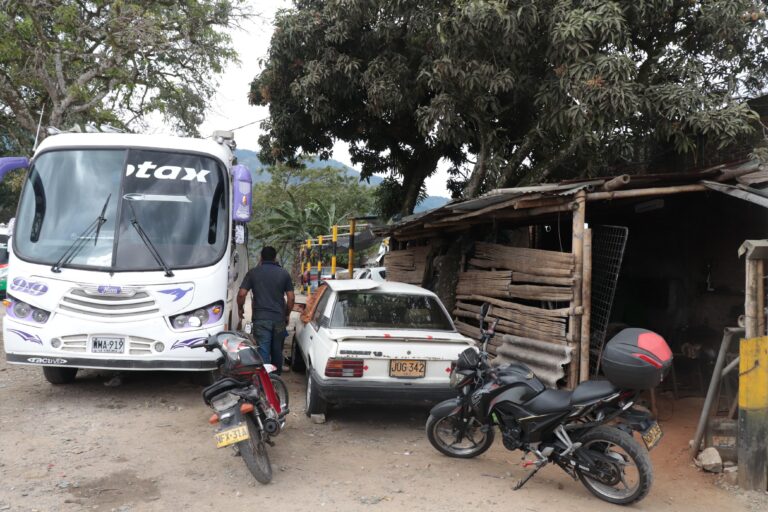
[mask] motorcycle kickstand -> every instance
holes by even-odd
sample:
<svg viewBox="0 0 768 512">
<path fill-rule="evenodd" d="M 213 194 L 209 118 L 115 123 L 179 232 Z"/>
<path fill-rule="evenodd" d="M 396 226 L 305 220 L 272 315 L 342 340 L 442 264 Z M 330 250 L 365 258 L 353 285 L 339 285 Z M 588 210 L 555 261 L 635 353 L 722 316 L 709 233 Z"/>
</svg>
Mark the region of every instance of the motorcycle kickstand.
<svg viewBox="0 0 768 512">
<path fill-rule="evenodd" d="M 529 473 L 526 477 L 517 482 L 513 488 L 514 491 L 518 490 L 524 486 L 536 473 L 546 465 L 549 462 L 545 459 L 539 461 L 529 463 L 536 466 L 534 470 Z"/>
</svg>

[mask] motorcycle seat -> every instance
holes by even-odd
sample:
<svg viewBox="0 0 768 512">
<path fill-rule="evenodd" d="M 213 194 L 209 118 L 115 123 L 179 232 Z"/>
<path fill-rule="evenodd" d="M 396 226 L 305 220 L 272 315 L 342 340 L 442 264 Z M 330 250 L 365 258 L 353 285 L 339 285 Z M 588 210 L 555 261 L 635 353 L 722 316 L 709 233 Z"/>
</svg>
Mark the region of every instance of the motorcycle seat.
<svg viewBox="0 0 768 512">
<path fill-rule="evenodd" d="M 583 405 L 614 394 L 620 390 L 608 380 L 593 380 L 583 382 L 577 386 L 571 394 L 570 405 Z"/>
<path fill-rule="evenodd" d="M 534 397 L 523 405 L 529 411 L 535 414 L 540 415 L 560 411 L 567 411 L 570 407 L 571 392 L 562 390 L 547 389 Z"/>
</svg>

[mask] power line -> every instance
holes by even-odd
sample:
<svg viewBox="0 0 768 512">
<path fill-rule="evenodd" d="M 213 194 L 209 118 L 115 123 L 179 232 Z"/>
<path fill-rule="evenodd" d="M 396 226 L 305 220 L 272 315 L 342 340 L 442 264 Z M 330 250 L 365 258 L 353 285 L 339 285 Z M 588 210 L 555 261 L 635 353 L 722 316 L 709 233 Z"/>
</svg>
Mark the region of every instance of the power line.
<svg viewBox="0 0 768 512">
<path fill-rule="evenodd" d="M 248 123 L 229 130 L 230 131 L 235 131 L 242 128 L 258 123 L 265 121 L 266 120 L 270 118 L 268 117 L 264 117 L 266 118 L 259 119 Z"/>
</svg>

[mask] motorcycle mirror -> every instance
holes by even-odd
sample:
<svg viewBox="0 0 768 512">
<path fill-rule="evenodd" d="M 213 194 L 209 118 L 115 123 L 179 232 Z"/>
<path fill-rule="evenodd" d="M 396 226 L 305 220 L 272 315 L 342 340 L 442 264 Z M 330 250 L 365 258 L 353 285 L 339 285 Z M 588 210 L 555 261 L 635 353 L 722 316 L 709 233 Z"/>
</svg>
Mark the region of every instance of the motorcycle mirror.
<svg viewBox="0 0 768 512">
<path fill-rule="evenodd" d="M 480 313 L 481 319 L 484 319 L 487 315 L 490 308 L 490 304 L 486 302 L 487 303 L 483 303 L 480 309 Z"/>
</svg>

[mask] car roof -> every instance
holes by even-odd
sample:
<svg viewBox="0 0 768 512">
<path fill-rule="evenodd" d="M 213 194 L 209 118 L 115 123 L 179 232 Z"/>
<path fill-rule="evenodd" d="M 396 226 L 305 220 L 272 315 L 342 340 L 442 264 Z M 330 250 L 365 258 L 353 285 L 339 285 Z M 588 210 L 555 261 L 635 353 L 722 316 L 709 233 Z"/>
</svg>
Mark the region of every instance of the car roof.
<svg viewBox="0 0 768 512">
<path fill-rule="evenodd" d="M 332 280 L 324 281 L 332 291 L 338 291 L 375 290 L 378 292 L 398 294 L 425 295 L 434 296 L 434 293 L 421 287 L 405 283 L 386 281 L 376 281 L 369 279 L 344 279 L 340 280 Z"/>
</svg>

